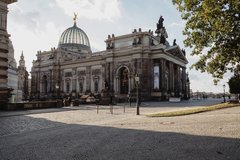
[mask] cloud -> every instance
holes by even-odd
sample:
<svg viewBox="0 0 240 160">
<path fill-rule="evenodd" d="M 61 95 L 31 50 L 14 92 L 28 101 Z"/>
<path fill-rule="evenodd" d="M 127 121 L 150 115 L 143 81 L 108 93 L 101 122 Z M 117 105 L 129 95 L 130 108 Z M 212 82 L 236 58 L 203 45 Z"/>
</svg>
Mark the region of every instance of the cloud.
<svg viewBox="0 0 240 160">
<path fill-rule="evenodd" d="M 31 30 L 35 30 L 37 28 L 38 24 L 38 20 L 36 20 L 40 17 L 40 13 L 38 11 L 34 11 L 24 12 L 20 7 L 16 6 L 15 5 L 11 12 L 11 16 L 14 18 L 10 20 L 13 21 L 16 23 L 20 24 L 24 26 L 28 29 Z"/>
<path fill-rule="evenodd" d="M 35 33 L 42 32 L 47 29 L 45 24 L 52 22 L 56 24 L 57 28 L 64 27 L 64 18 L 69 16 L 66 16 L 62 11 L 61 13 L 62 9 L 58 7 L 55 1 L 48 2 L 48 0 L 38 0 L 32 1 L 22 0 L 17 3 L 13 3 L 15 4 L 9 6 L 10 11 L 8 15 L 9 16 L 8 23 L 9 30 L 11 30 L 11 28 L 18 28 L 19 25 L 28 31 L 31 32 Z"/>
<path fill-rule="evenodd" d="M 179 22 L 172 22 L 169 26 L 169 27 L 173 27 L 174 28 L 179 27 L 184 28 L 185 26 L 185 22 L 183 21 Z"/>
<path fill-rule="evenodd" d="M 196 72 L 191 72 L 193 73 L 189 74 L 189 78 L 192 80 L 199 80 L 200 79 L 198 75 L 200 75 L 195 73 Z"/>
<path fill-rule="evenodd" d="M 66 14 L 69 16 L 73 16 L 73 13 L 76 12 L 78 13 L 79 17 L 81 17 L 89 19 L 103 20 L 114 21 L 115 18 L 119 18 L 121 17 L 120 2 L 117 0 L 70 0 L 56 0 L 58 6 L 64 10 L 65 14 Z"/>
</svg>

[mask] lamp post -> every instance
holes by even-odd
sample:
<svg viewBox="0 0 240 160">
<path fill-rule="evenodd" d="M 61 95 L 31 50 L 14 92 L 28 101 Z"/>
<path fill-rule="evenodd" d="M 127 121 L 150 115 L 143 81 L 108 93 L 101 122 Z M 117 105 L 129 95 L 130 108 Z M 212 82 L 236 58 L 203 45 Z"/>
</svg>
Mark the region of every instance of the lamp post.
<svg viewBox="0 0 240 160">
<path fill-rule="evenodd" d="M 139 115 L 140 114 L 139 107 L 139 89 L 140 79 L 137 73 L 135 76 L 135 81 L 137 89 L 137 93 L 136 106 L 137 112 L 136 110 L 136 115 Z"/>
<path fill-rule="evenodd" d="M 226 102 L 225 95 L 225 83 L 223 86 L 224 95 L 223 93 L 224 103 Z"/>
</svg>

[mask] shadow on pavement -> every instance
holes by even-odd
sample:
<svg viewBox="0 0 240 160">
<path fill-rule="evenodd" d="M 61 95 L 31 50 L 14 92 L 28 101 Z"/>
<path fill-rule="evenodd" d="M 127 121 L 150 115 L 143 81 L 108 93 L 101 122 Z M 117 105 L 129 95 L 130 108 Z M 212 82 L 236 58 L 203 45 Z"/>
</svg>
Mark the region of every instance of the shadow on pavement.
<svg viewBox="0 0 240 160">
<path fill-rule="evenodd" d="M 10 121 L 0 122 L 1 126 L 8 125 L 4 127 L 0 127 L 1 131 L 0 140 L 0 160 L 19 160 L 23 159 L 46 160 L 82 160 L 86 159 L 93 160 L 98 160 L 102 159 L 107 160 L 115 160 L 122 159 L 141 160 L 154 159 L 158 160 L 163 159 L 176 160 L 194 160 L 209 159 L 224 160 L 228 159 L 235 160 L 240 159 L 240 139 L 190 135 L 171 132 L 156 132 L 152 131 L 106 127 L 85 125 L 69 124 L 55 122 L 40 118 L 34 118 L 26 116 L 20 116 L 23 118 L 16 117 Z M 19 123 L 19 126 L 13 127 L 15 123 Z"/>
</svg>

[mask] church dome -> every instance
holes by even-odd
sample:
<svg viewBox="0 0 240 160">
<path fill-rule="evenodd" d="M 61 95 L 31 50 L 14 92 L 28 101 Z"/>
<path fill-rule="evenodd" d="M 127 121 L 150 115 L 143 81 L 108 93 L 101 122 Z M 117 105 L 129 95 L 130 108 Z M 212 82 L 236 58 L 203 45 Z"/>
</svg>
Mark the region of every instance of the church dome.
<svg viewBox="0 0 240 160">
<path fill-rule="evenodd" d="M 58 47 L 61 48 L 77 51 L 85 50 L 89 50 L 90 52 L 90 45 L 89 40 L 87 35 L 83 30 L 78 27 L 77 26 L 75 21 L 73 26 L 65 30 L 62 34 L 59 41 Z"/>
</svg>

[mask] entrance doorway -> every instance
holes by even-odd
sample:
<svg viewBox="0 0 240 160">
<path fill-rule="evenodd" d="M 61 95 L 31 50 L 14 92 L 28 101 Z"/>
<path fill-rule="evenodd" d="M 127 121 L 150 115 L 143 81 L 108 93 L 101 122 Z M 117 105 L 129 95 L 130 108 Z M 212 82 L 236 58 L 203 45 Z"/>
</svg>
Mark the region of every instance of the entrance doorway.
<svg viewBox="0 0 240 160">
<path fill-rule="evenodd" d="M 47 80 L 47 76 L 45 74 L 42 78 L 42 93 L 45 93 L 46 95 L 47 91 L 48 84 Z"/>
<path fill-rule="evenodd" d="M 127 68 L 125 67 L 124 67 L 120 69 L 120 94 L 128 94 L 129 86 L 129 72 Z"/>
</svg>

